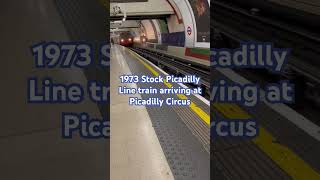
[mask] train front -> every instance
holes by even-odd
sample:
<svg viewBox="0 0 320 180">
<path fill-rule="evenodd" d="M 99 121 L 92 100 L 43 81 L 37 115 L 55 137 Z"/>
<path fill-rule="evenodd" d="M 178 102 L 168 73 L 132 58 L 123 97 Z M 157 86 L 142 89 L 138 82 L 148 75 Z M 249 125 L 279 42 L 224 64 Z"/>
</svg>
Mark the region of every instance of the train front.
<svg viewBox="0 0 320 180">
<path fill-rule="evenodd" d="M 133 45 L 133 37 L 134 39 L 133 35 L 132 35 L 128 32 L 124 32 L 120 34 L 120 45 L 128 47 L 132 47 Z"/>
</svg>

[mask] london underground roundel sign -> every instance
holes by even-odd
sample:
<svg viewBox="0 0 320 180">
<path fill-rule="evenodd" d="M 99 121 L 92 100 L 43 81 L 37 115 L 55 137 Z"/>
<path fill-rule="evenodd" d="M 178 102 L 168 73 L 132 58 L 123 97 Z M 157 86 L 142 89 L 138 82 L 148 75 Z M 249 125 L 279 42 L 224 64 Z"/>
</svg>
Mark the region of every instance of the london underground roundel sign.
<svg viewBox="0 0 320 180">
<path fill-rule="evenodd" d="M 188 26 L 187 29 L 187 34 L 190 36 L 192 34 L 192 30 L 190 26 Z"/>
</svg>

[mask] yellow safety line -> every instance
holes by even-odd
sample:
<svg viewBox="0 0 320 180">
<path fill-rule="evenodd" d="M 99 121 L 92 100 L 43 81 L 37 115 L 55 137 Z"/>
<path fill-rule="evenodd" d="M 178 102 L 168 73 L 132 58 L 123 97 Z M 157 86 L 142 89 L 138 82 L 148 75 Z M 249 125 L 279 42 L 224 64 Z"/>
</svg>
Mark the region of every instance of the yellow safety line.
<svg viewBox="0 0 320 180">
<path fill-rule="evenodd" d="M 223 114 L 224 117 L 228 119 L 247 119 L 251 118 L 249 114 L 245 111 L 240 108 L 240 107 L 235 104 L 225 103 L 213 103 L 213 107 Z"/>
<path fill-rule="evenodd" d="M 288 148 L 280 144 L 275 142 L 276 138 L 271 135 L 267 130 L 260 126 L 259 131 L 259 135 L 252 141 L 266 154 L 283 170 L 291 177 L 295 180 L 320 180 L 320 174 L 311 167 L 302 159 L 291 150 Z M 214 103 L 213 106 L 227 118 L 230 119 L 248 119 L 253 118 L 248 113 L 241 109 L 238 105 L 234 104 L 224 103 Z M 200 116 L 202 120 L 208 124 L 210 124 L 210 116 L 202 110 L 196 104 L 192 103 L 189 107 L 197 114 Z M 134 55 L 130 49 L 130 53 L 135 56 L 138 60 L 150 70 L 155 76 L 160 75 L 152 67 L 143 61 L 140 57 L 135 54 Z M 184 95 L 176 95 L 181 99 L 188 98 Z M 169 82 L 164 84 L 170 88 L 172 86 Z"/>
<path fill-rule="evenodd" d="M 259 135 L 252 141 L 268 156 L 283 170 L 291 177 L 295 180 L 320 180 L 320 174 L 311 167 L 302 159 L 291 150 L 286 147 L 285 146 L 275 142 L 276 138 L 264 128 L 260 126 L 259 131 Z M 237 104 L 223 103 L 214 103 L 213 106 L 227 119 L 250 119 L 253 117 L 245 111 L 239 106 Z"/>
<path fill-rule="evenodd" d="M 193 102 L 191 102 L 191 104 L 189 106 L 190 109 L 194 112 L 208 125 L 210 125 L 210 116 L 198 106 Z M 131 54 L 144 65 L 147 69 L 151 71 L 151 73 L 155 76 L 159 76 L 159 73 L 156 71 L 140 57 L 138 56 L 132 51 L 128 49 Z M 187 99 L 187 97 L 185 95 L 181 94 L 177 94 L 177 97 L 181 99 Z M 163 83 L 169 88 L 171 88 L 173 84 L 166 82 Z"/>
<path fill-rule="evenodd" d="M 259 129 L 259 135 L 252 141 L 268 156 L 283 170 L 291 177 L 295 180 L 320 180 L 320 174 L 311 167 L 302 159 L 291 150 L 284 146 L 280 144 L 275 142 L 276 138 L 272 136 L 273 135 L 261 126 Z M 214 103 L 213 106 L 228 119 L 250 119 L 253 117 L 243 110 L 239 106 L 235 104 L 221 103 Z"/>
<path fill-rule="evenodd" d="M 302 159 L 291 150 L 284 146 L 275 142 L 276 138 L 275 138 L 268 132 L 264 128 L 260 127 L 259 130 L 259 136 L 254 139 L 253 142 L 266 154 L 282 169 L 291 177 L 295 180 L 320 180 L 320 176 L 318 172 L 317 172 L 309 165 Z"/>
</svg>

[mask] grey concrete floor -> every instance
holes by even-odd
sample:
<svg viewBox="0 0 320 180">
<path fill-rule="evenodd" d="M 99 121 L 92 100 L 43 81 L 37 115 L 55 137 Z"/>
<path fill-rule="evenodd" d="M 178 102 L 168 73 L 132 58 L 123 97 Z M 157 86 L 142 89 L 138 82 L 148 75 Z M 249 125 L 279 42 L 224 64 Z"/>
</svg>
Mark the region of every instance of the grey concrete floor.
<svg viewBox="0 0 320 180">
<path fill-rule="evenodd" d="M 123 51 L 119 50 L 124 47 L 117 46 L 113 46 L 111 52 L 111 90 L 110 94 L 111 98 L 111 144 L 110 154 L 111 162 L 111 179 L 118 180 L 174 180 L 173 176 L 154 129 L 146 107 L 130 106 L 128 103 L 128 98 L 132 96 L 140 98 L 140 95 L 119 95 L 117 90 L 119 86 L 123 86 L 136 88 L 136 84 L 121 84 L 120 81 L 119 76 L 123 74 L 131 74 L 131 72 L 126 61 L 122 55 Z"/>
<path fill-rule="evenodd" d="M 70 140 L 62 139 L 60 131 L 61 127 L 61 112 L 88 112 L 92 117 L 101 118 L 99 110 L 95 104 L 87 100 L 78 105 L 58 104 L 54 105 L 46 104 L 27 104 L 27 78 L 35 76 L 41 79 L 42 77 L 49 76 L 59 83 L 67 83 L 72 82 L 86 85 L 86 78 L 81 69 L 36 69 L 30 49 L 32 45 L 41 41 L 48 41 L 52 40 L 63 41 L 69 40 L 66 32 L 52 0 L 30 0 L 26 1 L 10 0 L 1 1 L 0 12 L 0 37 L 1 41 L 0 46 L 2 69 L 0 72 L 1 82 L 1 106 L 0 145 L 0 179 L 6 180 L 25 179 L 41 180 L 74 179 L 87 179 L 104 180 L 109 179 L 109 175 L 105 173 L 109 167 L 109 155 L 108 140 L 86 140 L 76 137 Z"/>
</svg>

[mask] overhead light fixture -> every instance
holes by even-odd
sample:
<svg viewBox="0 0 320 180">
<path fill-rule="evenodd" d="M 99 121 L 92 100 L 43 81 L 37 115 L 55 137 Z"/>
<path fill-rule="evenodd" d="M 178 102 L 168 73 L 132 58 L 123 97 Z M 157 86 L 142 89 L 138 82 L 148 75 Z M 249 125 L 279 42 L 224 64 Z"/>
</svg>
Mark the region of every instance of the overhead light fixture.
<svg viewBox="0 0 320 180">
<path fill-rule="evenodd" d="M 124 16 L 122 20 L 124 22 L 125 21 L 127 16 L 126 13 L 127 12 L 124 12 Z"/>
<path fill-rule="evenodd" d="M 113 22 L 114 24 L 118 24 L 122 23 L 122 21 L 118 20 Z"/>
</svg>

